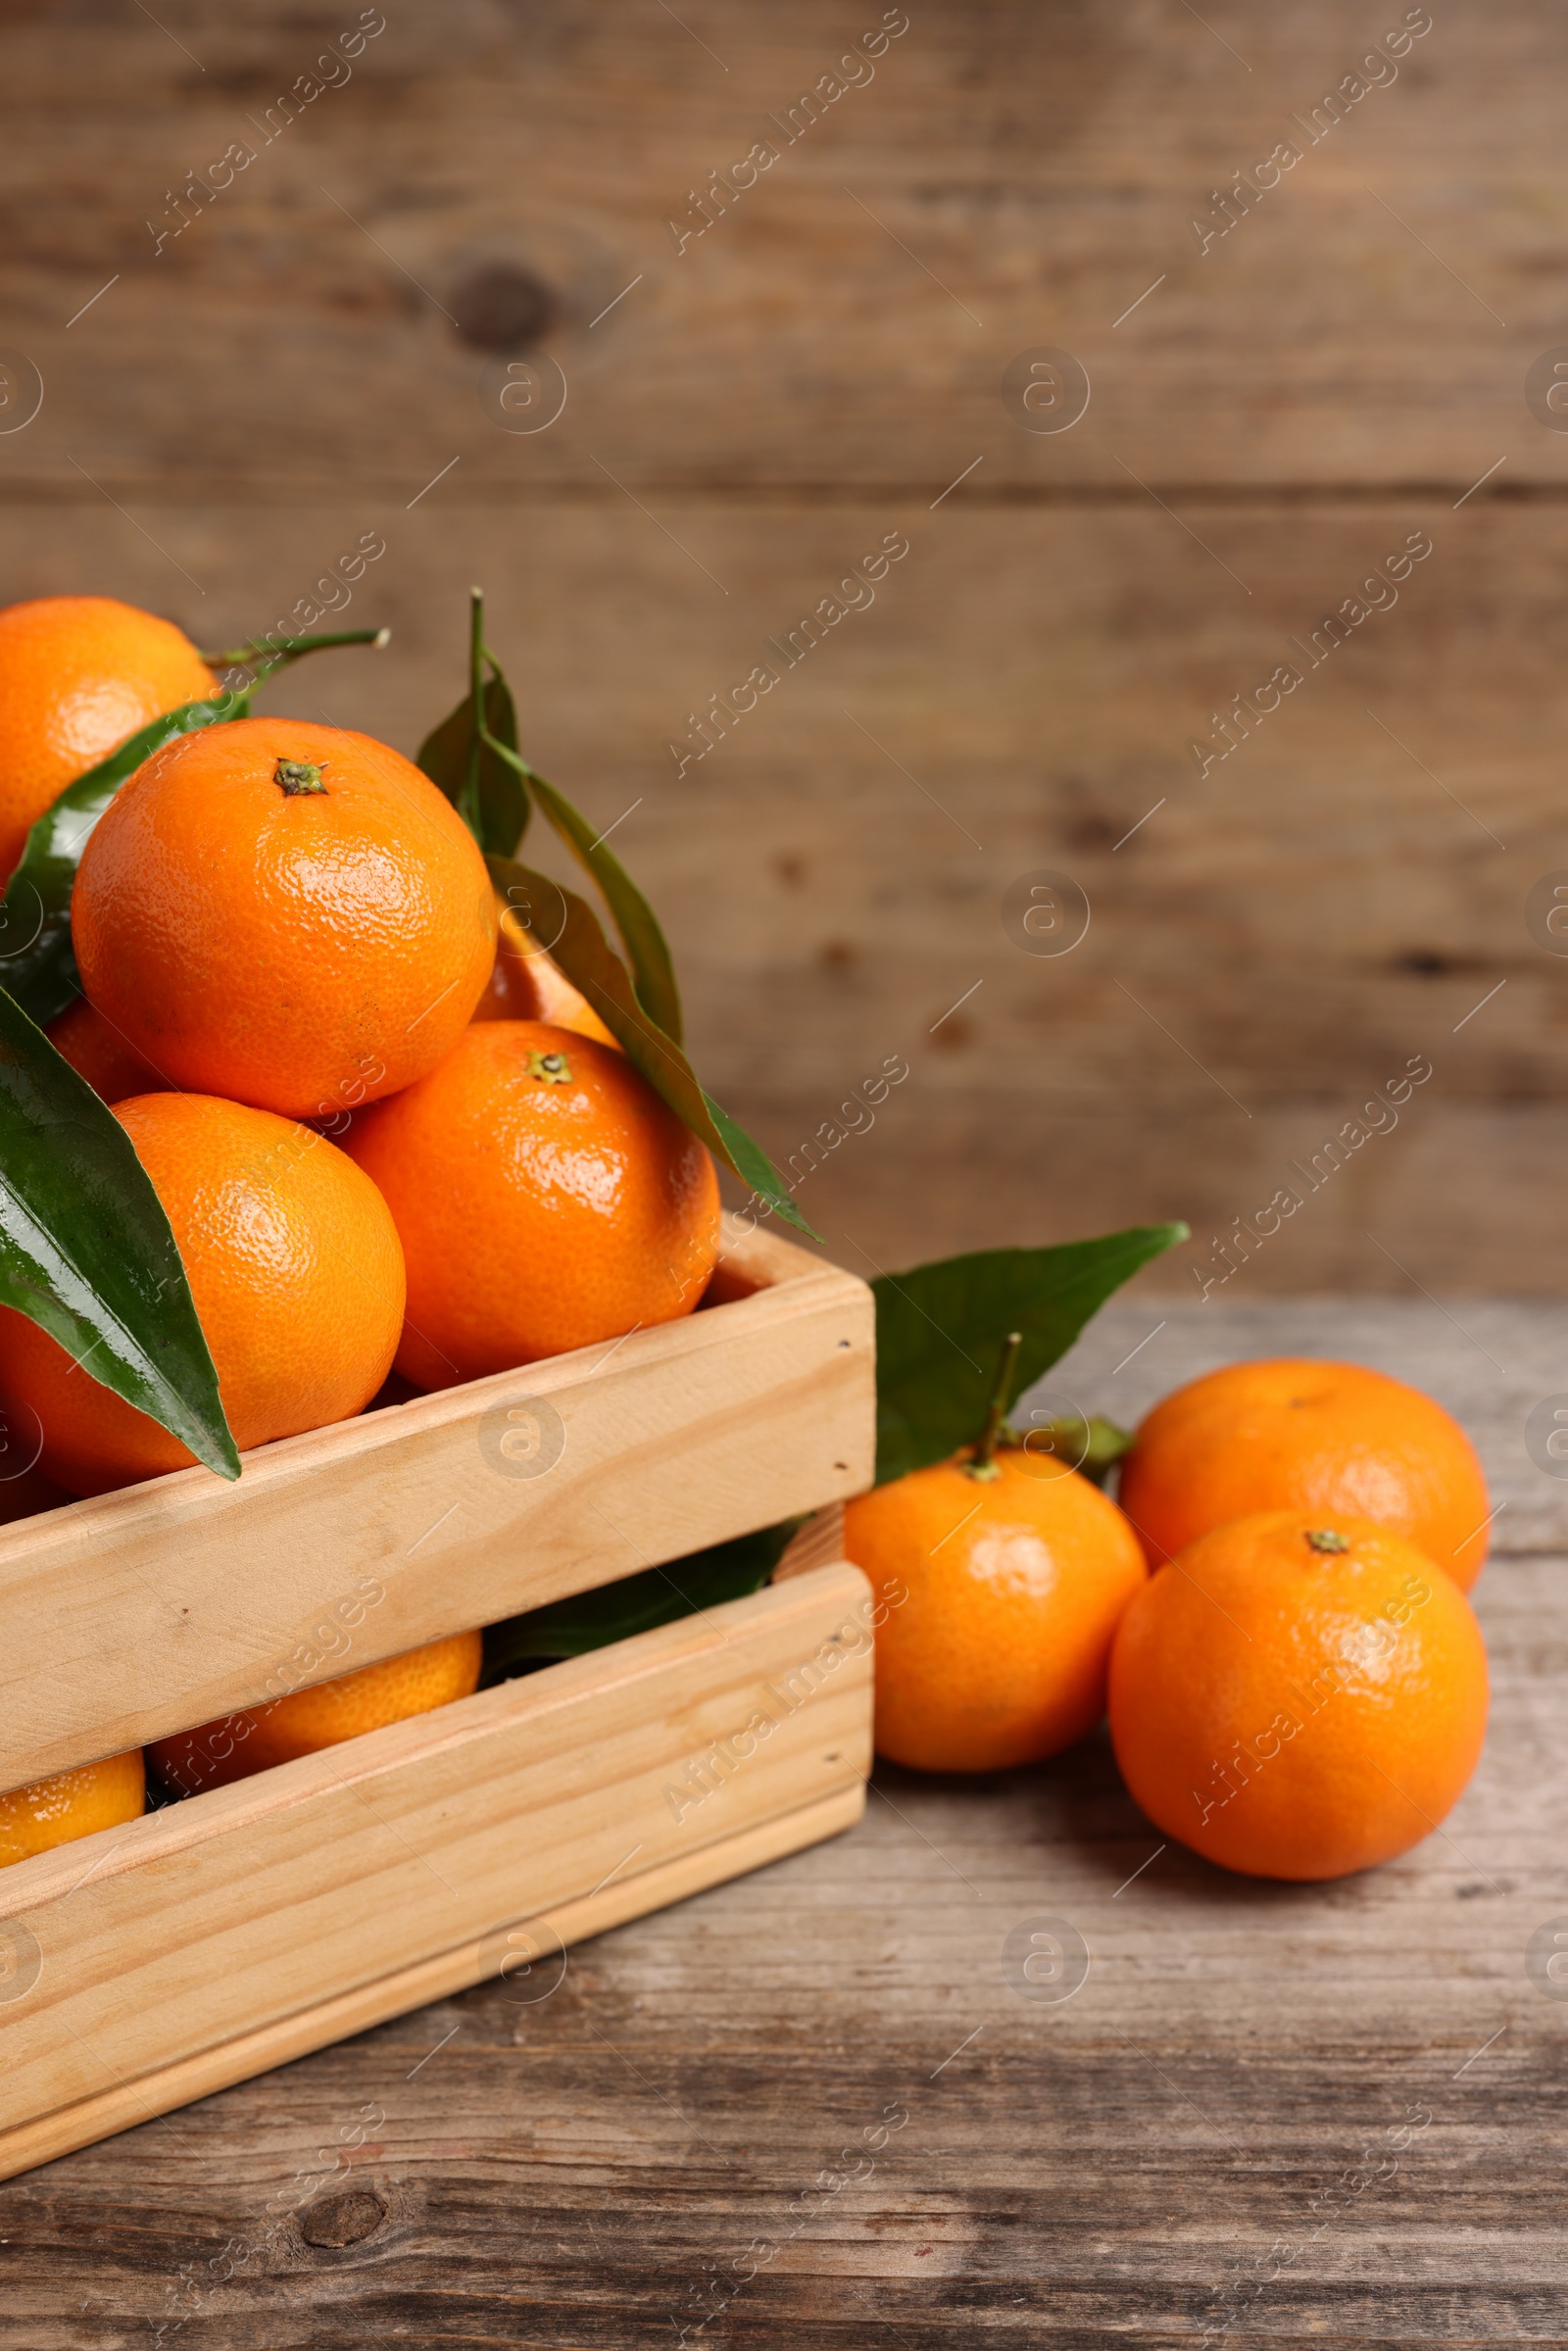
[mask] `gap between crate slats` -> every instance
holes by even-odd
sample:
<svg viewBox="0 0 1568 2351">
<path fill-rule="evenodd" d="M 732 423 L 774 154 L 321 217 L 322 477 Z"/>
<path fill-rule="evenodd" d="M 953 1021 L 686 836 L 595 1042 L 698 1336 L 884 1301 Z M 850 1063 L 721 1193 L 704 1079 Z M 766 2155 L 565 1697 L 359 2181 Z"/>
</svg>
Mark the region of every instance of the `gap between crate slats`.
<svg viewBox="0 0 1568 2351">
<path fill-rule="evenodd" d="M 564 1943 L 848 1827 L 860 1809 L 871 1753 L 871 1596 L 864 1577 L 842 1562 L 556 1667 L 22 1863 L 0 1874 L 0 1954 L 16 1986 L 37 1953 L 37 1978 L 1 2006 L 0 2177 L 500 1970 L 511 1935 L 550 1928 Z"/>
<path fill-rule="evenodd" d="M 858 1278 L 730 1219 L 712 1305 L 678 1322 L 258 1449 L 233 1487 L 198 1468 L 0 1528 L 0 1789 L 207 1722 L 458 1631 L 485 1625 L 857 1492 L 870 1482 L 874 1417 L 872 1299 Z M 544 1475 L 498 1470 L 483 1444 L 518 1397 L 560 1417 L 564 1450 Z M 315 1631 L 334 1611 L 334 1646 Z"/>
</svg>

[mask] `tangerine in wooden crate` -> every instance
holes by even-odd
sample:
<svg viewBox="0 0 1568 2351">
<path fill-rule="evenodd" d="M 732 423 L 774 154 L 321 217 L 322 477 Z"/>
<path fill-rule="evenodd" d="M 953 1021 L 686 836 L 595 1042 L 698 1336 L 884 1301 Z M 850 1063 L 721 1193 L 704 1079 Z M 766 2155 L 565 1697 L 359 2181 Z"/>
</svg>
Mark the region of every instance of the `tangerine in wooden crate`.
<svg viewBox="0 0 1568 2351">
<path fill-rule="evenodd" d="M 784 1222 L 801 1220 L 769 1161 L 700 1087 L 682 1049 L 679 996 L 658 921 L 598 833 L 525 761 L 475 599 L 469 694 L 410 762 L 363 735 L 249 714 L 249 695 L 270 670 L 336 638 L 269 639 L 201 658 L 185 703 L 100 744 L 34 823 L 6 894 L 7 983 L 0 1000 L 0 1305 L 12 1507 L 0 1509 L 0 1613 L 17 1702 L 0 1727 L 0 1805 L 30 1851 L 0 1877 L 0 1985 L 11 2062 L 0 2097 L 0 2164 L 14 2170 L 506 1965 L 530 1938 L 569 1939 L 844 1827 L 859 1810 L 870 1744 L 865 1584 L 842 1563 L 497 1689 L 471 1690 L 478 1629 L 842 1498 L 870 1475 L 871 1303 L 858 1281 L 718 1214 L 711 1152 Z M 152 1746 L 169 1777 L 241 1723 L 270 1766 L 137 1818 L 124 1759 Z M 505 1065 L 455 1150 L 433 1159 L 414 1130 L 419 1086 L 454 1065 Z M 514 859 L 530 812 L 552 826 L 606 901 L 625 962 L 587 905 Z M 525 1168 L 528 1213 L 474 1180 L 514 1149 L 512 1095 L 553 1102 Z M 406 1321 L 403 1225 L 422 1284 L 444 1262 L 449 1312 L 434 1338 Z M 775 1734 L 715 1786 L 703 1767 L 765 1714 Z M 377 1387 L 398 1345 L 427 1393 Z M 519 1292 L 550 1309 L 518 1322 Z"/>
<path fill-rule="evenodd" d="M 870 1760 L 872 1595 L 858 1569 L 828 1562 L 770 1589 L 205 1791 L 0 1870 L 0 2000 L 10 2060 L 0 2090 L 0 2173 L 16 2172 L 427 2000 L 500 1974 L 522 1998 L 571 1941 L 832 1835 L 859 1817 Z M 703 1310 L 662 1328 L 441 1392 L 260 1447 L 231 1486 L 199 1466 L 0 1527 L 0 1600 L 16 1700 L 0 1730 L 0 1787 L 14 1788 L 178 1735 L 418 1647 L 840 1499 L 869 1481 L 873 1439 L 872 1300 L 859 1280 L 733 1220 Z"/>
</svg>

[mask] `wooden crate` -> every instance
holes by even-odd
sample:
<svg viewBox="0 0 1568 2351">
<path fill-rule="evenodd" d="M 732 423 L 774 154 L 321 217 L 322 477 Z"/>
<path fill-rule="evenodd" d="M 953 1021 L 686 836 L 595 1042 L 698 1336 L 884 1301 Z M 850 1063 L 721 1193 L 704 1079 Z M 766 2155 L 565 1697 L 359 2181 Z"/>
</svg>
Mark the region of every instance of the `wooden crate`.
<svg viewBox="0 0 1568 2351">
<path fill-rule="evenodd" d="M 143 1743 L 456 1632 L 490 1623 L 853 1494 L 871 1483 L 874 1439 L 872 1298 L 863 1283 L 792 1246 L 729 1221 L 710 1303 L 688 1318 L 256 1449 L 233 1485 L 199 1467 L 0 1528 L 0 1789 Z"/>
<path fill-rule="evenodd" d="M 0 1530 L 6 1705 L 0 1709 L 0 1786 L 9 1787 L 211 1719 L 359 1665 L 606 1582 L 782 1516 L 817 1509 L 784 1583 L 42 1854 L 0 1872 L 0 2178 L 36 2164 L 413 2006 L 499 1974 L 516 1998 L 548 1997 L 569 1942 L 846 1829 L 860 1813 L 870 1755 L 871 1595 L 858 1569 L 832 1562 L 839 1498 L 870 1482 L 873 1438 L 872 1305 L 864 1285 L 788 1245 L 732 1230 L 712 1301 L 686 1321 L 259 1449 L 231 1488 L 199 1468 Z"/>
<path fill-rule="evenodd" d="M 0 2177 L 36 2164 L 420 2003 L 502 1973 L 518 1997 L 549 1996 L 568 1943 L 846 1829 L 859 1816 L 870 1758 L 871 1596 L 857 1568 L 825 1568 L 24 1861 L 0 1874 L 0 1976 L 5 2062 L 0 2078 Z"/>
</svg>

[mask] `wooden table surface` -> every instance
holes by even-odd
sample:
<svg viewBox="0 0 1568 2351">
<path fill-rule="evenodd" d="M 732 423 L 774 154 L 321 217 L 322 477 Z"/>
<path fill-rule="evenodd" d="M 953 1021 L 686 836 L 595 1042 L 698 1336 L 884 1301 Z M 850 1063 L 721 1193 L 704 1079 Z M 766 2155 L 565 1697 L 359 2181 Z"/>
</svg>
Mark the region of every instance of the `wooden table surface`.
<svg viewBox="0 0 1568 2351">
<path fill-rule="evenodd" d="M 942 2351 L 963 2334 L 993 2345 L 1476 2345 L 1568 2342 L 1568 2247 L 1562 2227 L 1568 2008 L 1526 1973 L 1530 1937 L 1568 1916 L 1564 1840 L 1567 1487 L 1532 1464 L 1524 1435 L 1531 1409 L 1568 1386 L 1568 1311 L 1477 1301 L 1117 1304 L 1048 1382 L 1052 1394 L 1129 1419 L 1183 1376 L 1242 1352 L 1348 1353 L 1420 1382 L 1461 1413 L 1482 1446 L 1500 1509 L 1497 1547 L 1476 1593 L 1495 1676 L 1492 1732 L 1476 1781 L 1443 1830 L 1390 1867 L 1326 1887 L 1274 1886 L 1225 1876 L 1154 1836 L 1121 1788 L 1102 1737 L 1050 1766 L 967 1784 L 879 1769 L 864 1824 L 840 1840 L 577 1948 L 533 1984 L 482 1986 L 0 2187 L 0 2342 L 45 2351 L 178 2342 L 192 2350 L 420 2344 Z M 1090 1971 L 1065 2000 L 1025 1981 L 1013 1951 L 1048 1920 L 1069 1958 L 1081 1937 Z M 317 2153 L 359 2128 L 365 2143 L 346 2171 Z"/>
</svg>

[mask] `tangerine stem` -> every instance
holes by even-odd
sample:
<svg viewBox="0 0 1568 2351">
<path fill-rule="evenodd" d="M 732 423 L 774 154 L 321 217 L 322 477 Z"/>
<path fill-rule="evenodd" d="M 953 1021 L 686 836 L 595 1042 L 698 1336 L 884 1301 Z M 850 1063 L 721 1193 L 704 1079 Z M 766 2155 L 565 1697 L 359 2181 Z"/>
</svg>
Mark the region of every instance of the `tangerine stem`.
<svg viewBox="0 0 1568 2351">
<path fill-rule="evenodd" d="M 1022 1333 L 1013 1331 L 1004 1339 L 984 1425 L 967 1469 L 967 1475 L 988 1482 L 999 1475 L 994 1458 L 1010 1399 L 1009 1391 L 1022 1344 Z"/>
<path fill-rule="evenodd" d="M 484 720 L 482 690 L 482 665 L 484 650 L 483 613 L 483 590 L 476 585 L 470 588 L 470 638 L 469 661 L 470 704 L 475 734 L 482 732 Z"/>
<path fill-rule="evenodd" d="M 483 841 L 480 808 L 480 768 L 486 731 L 485 722 L 483 665 L 484 652 L 483 590 L 476 586 L 470 588 L 469 692 L 470 729 L 464 781 L 458 799 L 458 808 L 476 840 Z"/>
<path fill-rule="evenodd" d="M 314 651 L 351 645 L 368 645 L 382 649 L 390 638 L 390 629 L 383 628 L 253 639 L 237 647 L 216 651 L 202 650 L 201 659 L 214 668 L 248 667 L 261 661 L 270 669 L 286 664 Z"/>
</svg>

